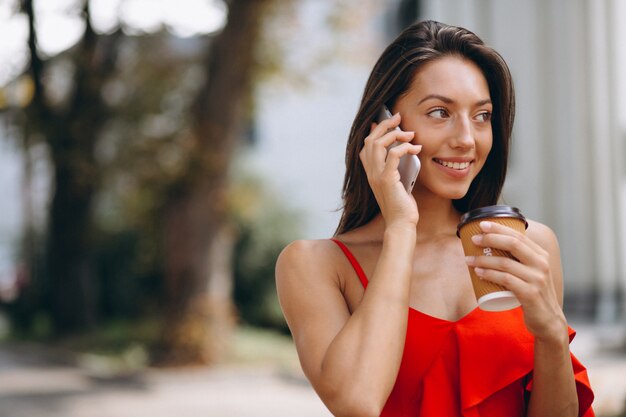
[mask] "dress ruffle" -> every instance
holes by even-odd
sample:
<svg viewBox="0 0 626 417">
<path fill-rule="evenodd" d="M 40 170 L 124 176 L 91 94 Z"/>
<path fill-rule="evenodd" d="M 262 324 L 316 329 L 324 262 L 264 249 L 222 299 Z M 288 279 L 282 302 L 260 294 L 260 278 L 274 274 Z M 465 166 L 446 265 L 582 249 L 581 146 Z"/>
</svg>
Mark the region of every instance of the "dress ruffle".
<svg viewBox="0 0 626 417">
<path fill-rule="evenodd" d="M 457 336 L 460 368 L 459 382 L 461 402 L 461 408 L 465 417 L 478 416 L 482 404 L 501 391 L 513 384 L 519 384 L 518 393 L 523 391 L 523 380 L 533 369 L 533 353 L 534 339 L 529 332 L 520 330 L 525 328 L 520 308 L 505 314 L 483 313 L 459 324 L 454 330 Z M 523 395 L 519 395 L 519 401 L 523 401 Z"/>
<path fill-rule="evenodd" d="M 576 385 L 577 394 L 579 403 L 579 417 L 594 417 L 595 415 L 591 407 L 591 405 L 594 399 L 594 395 L 591 387 L 586 368 L 581 363 L 574 355 L 570 353 Z M 570 327 L 568 328 L 569 334 L 569 341 L 572 342 L 577 332 Z M 529 391 L 531 391 L 533 385 L 532 372 L 529 381 L 525 388 Z"/>
<path fill-rule="evenodd" d="M 402 388 L 401 392 L 394 389 L 382 416 L 401 416 L 444 417 L 459 416 L 459 409 L 463 417 L 520 417 L 520 411 L 525 409 L 525 391 L 532 391 L 532 374 L 534 358 L 534 337 L 525 329 L 522 310 L 519 308 L 508 312 L 492 313 L 476 310 L 457 322 L 450 322 L 415 312 L 409 316 L 416 329 L 428 323 L 430 336 L 429 341 L 408 339 L 401 369 L 397 382 Z M 593 396 L 586 370 L 572 354 L 572 359 L 579 401 L 579 417 L 595 417 L 591 406 Z M 430 349 L 422 350 L 425 343 L 434 342 L 433 350 L 438 352 L 424 368 L 415 367 L 416 355 L 423 354 L 422 358 L 429 357 Z M 412 369 L 412 375 L 405 374 L 402 369 Z M 576 333 L 570 328 L 570 343 Z"/>
</svg>

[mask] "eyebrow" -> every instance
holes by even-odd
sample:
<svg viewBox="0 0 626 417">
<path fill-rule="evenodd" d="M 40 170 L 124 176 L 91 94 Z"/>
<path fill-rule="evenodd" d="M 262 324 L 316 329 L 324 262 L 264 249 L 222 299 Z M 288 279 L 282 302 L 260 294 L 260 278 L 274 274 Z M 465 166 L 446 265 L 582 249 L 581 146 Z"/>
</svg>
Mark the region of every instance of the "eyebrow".
<svg viewBox="0 0 626 417">
<path fill-rule="evenodd" d="M 454 102 L 454 100 L 448 97 L 436 94 L 429 94 L 421 100 L 419 101 L 418 105 L 428 100 L 433 99 L 441 100 L 442 101 L 449 104 Z M 487 99 L 481 100 L 475 103 L 478 107 L 483 105 L 492 103 L 491 99 Z"/>
</svg>

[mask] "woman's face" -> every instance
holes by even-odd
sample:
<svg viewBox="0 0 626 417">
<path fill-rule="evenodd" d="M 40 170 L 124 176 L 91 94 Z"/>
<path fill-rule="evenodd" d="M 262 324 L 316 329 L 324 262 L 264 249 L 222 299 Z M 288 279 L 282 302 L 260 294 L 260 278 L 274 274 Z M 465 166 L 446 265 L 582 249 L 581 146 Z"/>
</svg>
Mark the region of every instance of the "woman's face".
<svg viewBox="0 0 626 417">
<path fill-rule="evenodd" d="M 401 114 L 401 130 L 416 132 L 413 143 L 422 145 L 422 150 L 419 156 L 421 168 L 414 190 L 415 194 L 431 193 L 449 199 L 460 199 L 466 194 L 472 181 L 478 174 L 482 168 L 492 147 L 491 113 L 493 109 L 487 82 L 482 72 L 476 64 L 469 60 L 454 56 L 447 56 L 425 64 L 415 75 L 408 92 L 397 100 L 392 110 Z"/>
</svg>

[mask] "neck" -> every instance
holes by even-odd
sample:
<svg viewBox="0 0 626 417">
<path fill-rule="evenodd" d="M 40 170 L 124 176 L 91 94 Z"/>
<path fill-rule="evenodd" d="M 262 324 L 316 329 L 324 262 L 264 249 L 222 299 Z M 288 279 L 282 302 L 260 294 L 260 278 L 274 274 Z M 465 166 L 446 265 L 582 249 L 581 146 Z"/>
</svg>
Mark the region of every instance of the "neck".
<svg viewBox="0 0 626 417">
<path fill-rule="evenodd" d="M 434 195 L 430 193 L 423 195 L 418 195 L 414 192 L 418 207 L 419 213 L 419 221 L 417 227 L 417 241 L 430 240 L 441 237 L 449 237 L 456 235 L 456 227 L 460 219 L 461 214 L 454 207 L 451 200 Z M 369 227 L 379 231 L 376 235 L 382 236 L 385 227 L 383 217 L 379 214 L 369 223 Z"/>
<path fill-rule="evenodd" d="M 452 200 L 443 198 L 431 194 L 428 196 L 416 196 L 419 213 L 419 221 L 417 227 L 417 232 L 418 240 L 429 239 L 440 236 L 447 236 L 456 234 L 456 227 L 459 221 L 461 214 L 453 207 Z"/>
</svg>

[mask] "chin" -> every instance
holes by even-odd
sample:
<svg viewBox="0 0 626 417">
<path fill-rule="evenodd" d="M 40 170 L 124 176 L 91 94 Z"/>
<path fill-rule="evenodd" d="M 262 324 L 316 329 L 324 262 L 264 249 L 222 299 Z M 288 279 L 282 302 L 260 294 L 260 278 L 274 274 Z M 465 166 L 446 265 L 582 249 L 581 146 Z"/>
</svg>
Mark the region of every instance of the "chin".
<svg viewBox="0 0 626 417">
<path fill-rule="evenodd" d="M 457 187 L 451 188 L 447 188 L 443 190 L 439 193 L 442 197 L 452 200 L 457 200 L 462 198 L 466 195 L 469 190 L 469 185 L 467 186 Z"/>
<path fill-rule="evenodd" d="M 450 200 L 459 200 L 463 198 L 468 193 L 464 192 L 466 193 L 458 193 L 446 195 L 445 198 L 449 199 Z"/>
<path fill-rule="evenodd" d="M 438 181 L 435 183 L 428 181 L 426 183 L 418 182 L 414 190 L 419 192 L 424 191 L 438 196 L 441 198 L 452 200 L 457 200 L 463 198 L 469 190 L 472 181 L 469 181 L 460 183 L 442 182 Z"/>
</svg>

